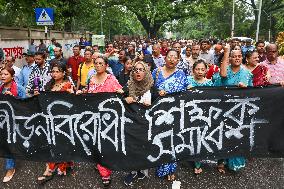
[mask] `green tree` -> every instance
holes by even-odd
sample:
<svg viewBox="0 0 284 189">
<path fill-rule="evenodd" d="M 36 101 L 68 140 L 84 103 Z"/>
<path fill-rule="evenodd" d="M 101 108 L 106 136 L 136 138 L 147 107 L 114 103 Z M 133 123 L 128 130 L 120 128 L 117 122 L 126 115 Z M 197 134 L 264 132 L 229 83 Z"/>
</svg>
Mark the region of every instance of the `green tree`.
<svg viewBox="0 0 284 189">
<path fill-rule="evenodd" d="M 98 4 L 98 6 L 110 7 L 114 5 L 119 5 L 123 8 L 124 7 L 128 10 L 132 12 L 136 17 L 143 27 L 148 35 L 152 38 L 157 36 L 157 33 L 159 30 L 166 22 L 192 16 L 197 14 L 194 11 L 194 7 L 198 5 L 203 0 L 134 0 L 136 1 L 130 0 L 101 0 Z"/>
</svg>

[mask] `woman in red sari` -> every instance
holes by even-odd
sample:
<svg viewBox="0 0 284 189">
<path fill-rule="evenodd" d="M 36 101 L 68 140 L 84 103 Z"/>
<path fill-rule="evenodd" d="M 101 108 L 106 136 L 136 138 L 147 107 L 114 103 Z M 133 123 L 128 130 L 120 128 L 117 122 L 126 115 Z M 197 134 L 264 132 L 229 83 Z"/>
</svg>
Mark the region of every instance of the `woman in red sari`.
<svg viewBox="0 0 284 189">
<path fill-rule="evenodd" d="M 51 71 L 51 76 L 52 78 L 50 82 L 46 84 L 45 89 L 45 91 L 58 91 L 65 92 L 74 93 L 73 89 L 75 88 L 67 78 L 67 70 L 66 65 L 63 64 L 58 62 L 54 62 L 54 64 L 52 64 Z M 59 175 L 66 175 L 68 169 L 73 169 L 74 163 L 72 162 L 48 162 L 46 165 L 46 169 L 42 176 L 38 177 L 38 181 L 41 185 L 50 180 L 51 180 L 56 173 Z"/>
<path fill-rule="evenodd" d="M 87 79 L 87 88 L 83 92 L 90 93 L 111 92 L 117 92 L 122 89 L 122 87 L 114 75 L 107 73 L 108 63 L 107 64 L 107 59 L 100 57 L 98 57 L 95 61 L 94 65 L 96 73 L 90 76 L 91 77 Z M 109 186 L 109 185 L 111 181 L 111 175 L 112 171 L 109 169 L 99 164 L 97 164 L 97 168 L 99 172 L 102 179 L 102 182 L 104 186 Z M 81 94 L 82 92 L 83 91 L 77 91 L 77 94 Z"/>
<path fill-rule="evenodd" d="M 269 84 L 269 81 L 270 75 L 267 67 L 258 63 L 259 59 L 257 51 L 248 51 L 246 55 L 246 62 L 245 68 L 249 70 L 253 75 L 253 86 L 265 86 Z"/>
</svg>

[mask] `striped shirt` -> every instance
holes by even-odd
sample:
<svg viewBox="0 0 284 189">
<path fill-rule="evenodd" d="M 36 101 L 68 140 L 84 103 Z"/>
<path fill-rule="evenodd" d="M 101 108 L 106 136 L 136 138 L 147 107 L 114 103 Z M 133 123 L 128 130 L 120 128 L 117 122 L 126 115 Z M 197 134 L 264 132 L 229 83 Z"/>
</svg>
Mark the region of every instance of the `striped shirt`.
<svg viewBox="0 0 284 189">
<path fill-rule="evenodd" d="M 37 88 L 39 92 L 44 90 L 45 85 L 51 80 L 50 66 L 49 64 L 45 62 L 45 64 L 43 68 L 40 68 L 38 65 L 34 66 L 34 67 L 29 77 L 28 84 L 26 87 L 26 91 L 28 95 L 33 95 L 34 89 L 36 89 Z"/>
</svg>

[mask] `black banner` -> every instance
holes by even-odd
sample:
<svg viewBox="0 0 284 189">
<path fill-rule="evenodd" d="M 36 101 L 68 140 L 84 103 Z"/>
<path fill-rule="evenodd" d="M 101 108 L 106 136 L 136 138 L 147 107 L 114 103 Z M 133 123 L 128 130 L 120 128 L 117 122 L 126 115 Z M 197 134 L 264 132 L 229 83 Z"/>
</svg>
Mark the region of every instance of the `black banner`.
<svg viewBox="0 0 284 189">
<path fill-rule="evenodd" d="M 0 156 L 36 161 L 59 161 L 68 160 L 98 162 L 114 170 L 134 170 L 154 167 L 166 162 L 184 160 L 217 159 L 238 155 L 258 157 L 284 157 L 284 89 L 280 87 L 237 89 L 216 88 L 198 89 L 157 99 L 151 106 L 146 108 L 137 104 L 127 105 L 119 94 L 105 93 L 78 96 L 64 93 L 43 93 L 36 97 L 23 100 L 19 100 L 9 96 L 0 95 Z"/>
</svg>

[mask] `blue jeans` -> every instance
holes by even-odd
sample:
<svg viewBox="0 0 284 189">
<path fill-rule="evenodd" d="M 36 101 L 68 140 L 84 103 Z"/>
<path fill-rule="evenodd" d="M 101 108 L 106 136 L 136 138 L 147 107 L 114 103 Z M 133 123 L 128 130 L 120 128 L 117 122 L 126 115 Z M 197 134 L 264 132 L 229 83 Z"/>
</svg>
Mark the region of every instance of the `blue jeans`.
<svg viewBox="0 0 284 189">
<path fill-rule="evenodd" d="M 5 159 L 5 169 L 8 170 L 16 168 L 15 167 L 15 160 L 13 159 Z"/>
</svg>

